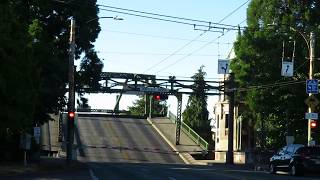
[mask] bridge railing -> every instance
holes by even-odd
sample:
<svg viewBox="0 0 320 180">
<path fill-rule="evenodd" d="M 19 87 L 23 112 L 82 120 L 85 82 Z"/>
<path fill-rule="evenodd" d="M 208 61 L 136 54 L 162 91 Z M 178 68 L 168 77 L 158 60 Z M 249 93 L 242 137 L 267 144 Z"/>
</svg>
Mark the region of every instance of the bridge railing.
<svg viewBox="0 0 320 180">
<path fill-rule="evenodd" d="M 202 148 L 205 150 L 208 150 L 208 146 L 209 146 L 207 142 L 200 136 L 191 128 L 185 123 L 183 122 L 181 122 L 181 125 L 182 129 L 187 135 L 189 137 L 197 144 Z M 171 112 L 170 111 L 168 115 L 170 120 L 174 123 L 176 123 L 176 116 Z"/>
</svg>

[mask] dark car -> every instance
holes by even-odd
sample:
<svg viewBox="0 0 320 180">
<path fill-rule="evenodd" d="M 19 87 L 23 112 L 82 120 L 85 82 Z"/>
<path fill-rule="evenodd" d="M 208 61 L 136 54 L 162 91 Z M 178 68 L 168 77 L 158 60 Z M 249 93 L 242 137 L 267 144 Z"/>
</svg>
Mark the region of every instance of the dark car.
<svg viewBox="0 0 320 180">
<path fill-rule="evenodd" d="M 270 158 L 270 163 L 269 165 L 270 169 L 270 173 L 277 173 L 275 172 L 279 170 L 282 171 L 288 171 L 290 175 L 295 175 L 293 176 L 302 175 L 306 172 L 320 172 L 320 146 L 307 146 L 300 144 L 292 144 L 282 148 L 274 155 Z"/>
</svg>

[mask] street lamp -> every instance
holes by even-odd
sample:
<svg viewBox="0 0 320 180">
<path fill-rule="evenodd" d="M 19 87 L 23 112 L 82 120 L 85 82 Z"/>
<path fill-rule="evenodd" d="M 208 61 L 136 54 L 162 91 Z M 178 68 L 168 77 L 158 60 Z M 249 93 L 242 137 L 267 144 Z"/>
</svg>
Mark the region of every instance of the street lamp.
<svg viewBox="0 0 320 180">
<path fill-rule="evenodd" d="M 125 20 L 122 18 L 117 17 L 119 16 L 113 16 L 115 17 L 112 16 L 108 17 L 110 16 L 106 17 L 97 17 L 89 20 L 85 22 L 88 23 L 89 23 L 95 20 L 100 19 L 109 18 L 107 19 L 121 20 Z"/>
<path fill-rule="evenodd" d="M 310 33 L 309 40 L 308 39 L 304 33 L 290 26 L 290 30 L 295 31 L 293 32 L 298 32 L 299 34 L 304 40 L 307 46 L 309 54 L 309 79 L 312 80 L 313 78 L 314 61 L 315 57 L 314 53 L 315 45 L 315 36 L 314 32 L 311 31 Z M 308 119 L 308 125 L 307 141 L 308 145 L 311 145 L 311 125 L 312 119 Z M 310 104 L 308 104 L 308 113 L 311 113 L 313 110 Z M 308 93 L 309 99 L 312 95 L 312 93 Z M 271 24 L 267 26 L 274 26 L 274 24 Z"/>
<path fill-rule="evenodd" d="M 309 41 L 308 41 L 306 36 L 303 33 L 292 27 L 289 28 L 294 31 L 299 33 L 303 38 L 306 43 L 307 47 L 308 47 L 309 55 L 309 79 L 311 80 L 313 79 L 314 71 L 313 73 L 314 66 L 314 62 L 315 54 L 314 56 L 315 40 L 315 36 L 314 32 L 310 32 Z M 313 120 L 312 119 L 308 119 L 308 123 L 307 128 L 308 128 L 307 137 L 307 141 L 308 145 L 312 145 L 310 144 L 315 141 L 312 139 L 311 138 L 311 124 Z M 310 104 L 308 104 L 308 113 L 313 113 L 311 112 L 315 109 L 312 109 Z M 312 93 L 310 93 L 308 94 L 309 98 L 312 96 Z"/>
</svg>

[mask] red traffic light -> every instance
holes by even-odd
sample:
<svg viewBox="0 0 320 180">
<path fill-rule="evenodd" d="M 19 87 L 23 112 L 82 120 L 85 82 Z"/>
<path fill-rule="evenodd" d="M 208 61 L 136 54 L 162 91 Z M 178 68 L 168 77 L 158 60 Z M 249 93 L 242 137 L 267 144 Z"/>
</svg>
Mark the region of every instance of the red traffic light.
<svg viewBox="0 0 320 180">
<path fill-rule="evenodd" d="M 316 128 L 317 126 L 317 122 L 315 121 L 311 121 L 310 126 L 312 128 Z"/>
<path fill-rule="evenodd" d="M 75 117 L 75 113 L 73 112 L 68 112 L 68 117 L 70 118 L 74 118 Z"/>
<path fill-rule="evenodd" d="M 154 94 L 153 96 L 154 100 L 158 101 L 167 100 L 168 99 L 168 95 L 166 94 Z"/>
<path fill-rule="evenodd" d="M 153 96 L 155 100 L 160 100 L 161 98 L 161 96 L 159 95 L 155 95 Z"/>
</svg>

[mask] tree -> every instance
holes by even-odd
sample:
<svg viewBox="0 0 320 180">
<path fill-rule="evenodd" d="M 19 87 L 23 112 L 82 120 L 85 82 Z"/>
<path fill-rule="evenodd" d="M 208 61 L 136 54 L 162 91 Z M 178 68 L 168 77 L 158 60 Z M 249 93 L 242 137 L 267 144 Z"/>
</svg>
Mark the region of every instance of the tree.
<svg viewBox="0 0 320 180">
<path fill-rule="evenodd" d="M 211 131 L 210 120 L 208 119 L 209 113 L 207 109 L 207 97 L 205 94 L 205 81 L 204 79 L 206 74 L 203 70 L 203 66 L 201 66 L 197 73 L 191 78 L 194 80 L 193 89 L 192 87 L 193 91 L 192 95 L 190 95 L 186 108 L 183 113 L 183 121 L 188 125 L 196 132 L 207 141 L 210 142 L 212 141 L 212 136 Z"/>
<path fill-rule="evenodd" d="M 136 100 L 133 104 L 133 106 L 129 106 L 128 109 L 132 115 L 144 116 L 145 114 L 145 107 L 146 101 L 144 96 L 140 96 L 138 100 Z M 153 115 L 158 115 L 165 116 L 167 112 L 168 108 L 166 101 L 154 101 L 153 99 L 153 109 L 152 111 Z M 150 101 L 146 102 L 149 103 L 149 102 Z"/>
<path fill-rule="evenodd" d="M 247 29 L 240 33 L 234 45 L 236 57 L 232 61 L 231 66 L 231 70 L 235 73 L 235 77 L 241 91 L 237 91 L 237 98 L 238 102 L 244 102 L 246 108 L 244 113 L 253 118 L 243 120 L 253 122 L 257 135 L 257 145 L 266 148 L 282 146 L 285 142 L 285 136 L 292 133 L 300 143 L 305 143 L 306 138 L 301 142 L 302 137 L 306 137 L 306 122 L 303 118 L 307 108 L 304 104 L 304 101 L 307 96 L 304 83 L 308 76 L 308 64 L 305 58 L 308 54 L 308 50 L 303 38 L 297 32 L 292 31 L 290 27 L 302 32 L 319 31 L 315 29 L 319 24 L 319 11 L 320 5 L 318 1 L 284 1 L 272 0 L 268 1 L 258 0 L 252 0 L 247 11 Z M 282 42 L 286 42 L 284 58 L 291 57 L 294 45 L 290 42 L 290 38 L 296 40 L 295 65 L 294 77 L 281 77 Z"/>
<path fill-rule="evenodd" d="M 76 58 L 79 59 L 81 54 L 85 53 L 85 59 L 92 59 L 92 63 L 89 64 L 84 71 L 91 69 L 99 70 L 102 65 L 100 59 L 96 57 L 93 47 L 93 43 L 97 37 L 100 30 L 97 16 L 98 10 L 96 4 L 96 0 L 89 0 L 85 2 L 78 0 L 70 1 L 70 3 L 60 3 L 64 1 L 42 0 L 44 1 L 28 0 L 3 0 L 0 4 L 1 21 L 0 30 L 0 38 L 1 42 L 0 49 L 0 95 L 1 99 L 0 106 L 2 110 L 0 114 L 0 118 L 2 122 L 0 129 L 0 140 L 12 139 L 19 137 L 19 134 L 25 132 L 31 132 L 32 126 L 42 124 L 50 119 L 48 114 L 56 112 L 65 106 L 65 100 L 66 86 L 68 78 L 68 58 L 70 19 L 73 16 L 76 20 L 78 28 L 76 42 Z M 90 85 L 97 85 L 92 81 L 98 81 L 97 75 L 92 78 L 81 76 L 85 79 L 90 79 Z M 97 19 L 88 24 L 86 20 L 97 18 Z M 9 141 L 1 141 L 5 144 Z M 93 74 L 87 73 L 88 77 Z M 15 142 L 17 146 L 17 138 Z"/>
</svg>

